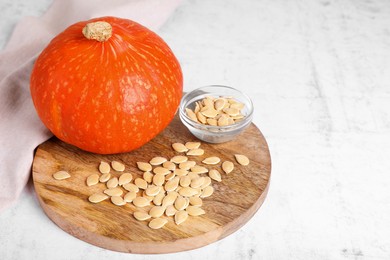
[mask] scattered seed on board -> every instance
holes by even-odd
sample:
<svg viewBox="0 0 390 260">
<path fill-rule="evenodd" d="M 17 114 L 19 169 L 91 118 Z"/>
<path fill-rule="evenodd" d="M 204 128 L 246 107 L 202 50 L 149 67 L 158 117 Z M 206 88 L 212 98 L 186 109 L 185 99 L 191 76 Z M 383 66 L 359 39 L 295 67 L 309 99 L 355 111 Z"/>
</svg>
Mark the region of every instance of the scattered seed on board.
<svg viewBox="0 0 390 260">
<path fill-rule="evenodd" d="M 119 182 L 117 177 L 115 177 L 113 178 L 108 181 L 107 182 L 106 184 L 107 188 L 112 189 L 110 188 L 115 188 L 117 187 Z"/>
<path fill-rule="evenodd" d="M 112 196 L 111 198 L 111 202 L 116 205 L 118 206 L 122 206 L 126 204 L 126 203 L 122 197 L 118 196 Z"/>
<path fill-rule="evenodd" d="M 163 198 L 165 197 L 165 193 L 164 192 L 160 192 L 160 193 L 156 195 L 153 199 L 153 203 L 157 206 L 160 206 L 162 203 Z"/>
<path fill-rule="evenodd" d="M 125 165 L 117 161 L 112 161 L 111 163 L 111 167 L 116 171 L 123 172 L 125 169 Z"/>
<path fill-rule="evenodd" d="M 170 173 L 165 176 L 165 181 L 169 181 L 173 179 L 173 178 L 177 175 L 173 172 Z"/>
<path fill-rule="evenodd" d="M 219 163 L 220 162 L 220 158 L 215 156 L 211 157 L 209 157 L 204 159 L 202 162 L 205 164 L 210 165 L 214 165 Z"/>
<path fill-rule="evenodd" d="M 244 155 L 239 154 L 235 154 L 235 158 L 237 162 L 241 165 L 246 166 L 250 163 L 249 158 Z"/>
<path fill-rule="evenodd" d="M 89 196 L 88 200 L 93 203 L 98 203 L 107 199 L 108 198 L 110 197 L 105 194 L 101 193 L 96 193 Z"/>
<path fill-rule="evenodd" d="M 171 171 L 174 171 L 176 169 L 176 165 L 172 162 L 171 161 L 167 161 L 163 163 L 163 167 Z"/>
<path fill-rule="evenodd" d="M 189 203 L 193 206 L 198 206 L 198 207 L 202 206 L 203 202 L 201 198 L 197 197 L 190 197 L 189 199 Z"/>
<path fill-rule="evenodd" d="M 188 157 L 179 155 L 177 156 L 175 156 L 170 159 L 170 161 L 176 164 L 184 163 L 184 162 L 188 161 Z"/>
<path fill-rule="evenodd" d="M 123 184 L 123 188 L 128 191 L 131 192 L 138 192 L 139 190 L 138 186 L 132 183 L 129 183 L 124 185 Z"/>
<path fill-rule="evenodd" d="M 226 161 L 222 163 L 222 168 L 225 173 L 228 174 L 233 171 L 234 167 L 234 164 L 230 161 Z"/>
<path fill-rule="evenodd" d="M 164 184 L 165 180 L 165 176 L 162 174 L 156 174 L 155 176 L 154 174 L 153 180 L 153 184 L 155 184 L 157 186 L 162 186 Z"/>
<path fill-rule="evenodd" d="M 144 162 L 137 162 L 137 165 L 138 169 L 145 172 L 152 171 L 152 165 L 148 163 Z"/>
<path fill-rule="evenodd" d="M 188 150 L 188 149 L 184 144 L 180 143 L 174 143 L 173 142 L 172 147 L 176 152 L 182 153 L 183 152 L 187 152 Z"/>
<path fill-rule="evenodd" d="M 171 216 L 175 215 L 176 211 L 177 212 L 176 208 L 172 205 L 168 205 L 170 206 L 167 206 L 165 212 L 166 216 Z"/>
<path fill-rule="evenodd" d="M 201 187 L 199 188 L 203 189 L 211 184 L 211 178 L 207 176 L 203 178 L 205 178 L 205 180 Z"/>
<path fill-rule="evenodd" d="M 131 182 L 133 178 L 132 174 L 130 173 L 123 173 L 119 178 L 118 185 L 122 186 Z"/>
<path fill-rule="evenodd" d="M 193 188 L 189 187 L 184 187 L 179 190 L 179 194 L 186 197 L 190 197 L 196 194 L 197 194 L 197 190 Z"/>
<path fill-rule="evenodd" d="M 174 218 L 176 225 L 180 225 L 182 223 L 187 220 L 188 216 L 189 215 L 187 211 L 181 210 L 180 210 L 175 213 Z"/>
<path fill-rule="evenodd" d="M 71 176 L 68 172 L 64 171 L 59 171 L 53 174 L 53 178 L 57 180 L 62 180 L 70 178 Z"/>
<path fill-rule="evenodd" d="M 93 174 L 89 176 L 88 177 L 86 181 L 87 185 L 87 186 L 91 186 L 96 185 L 99 181 L 99 175 L 97 174 Z"/>
<path fill-rule="evenodd" d="M 167 169 L 163 167 L 159 166 L 153 169 L 153 173 L 157 174 L 166 175 L 170 173 L 170 170 Z"/>
<path fill-rule="evenodd" d="M 134 180 L 134 184 L 140 189 L 144 189 L 144 190 L 148 187 L 148 183 L 143 179 L 141 178 L 137 178 Z"/>
<path fill-rule="evenodd" d="M 155 196 L 160 193 L 161 189 L 161 186 L 149 185 L 145 191 L 145 193 L 149 196 Z"/>
<path fill-rule="evenodd" d="M 174 203 L 174 207 L 178 210 L 184 210 L 185 208 L 186 203 L 186 199 L 184 197 L 180 196 L 178 196 L 175 201 Z"/>
<path fill-rule="evenodd" d="M 196 148 L 198 149 L 193 149 L 188 151 L 186 154 L 186 155 L 191 156 L 200 156 L 204 154 L 204 150 L 200 148 Z"/>
<path fill-rule="evenodd" d="M 111 177 L 111 174 L 110 173 L 106 173 L 102 175 L 101 175 L 99 179 L 100 182 L 104 183 L 108 181 Z"/>
<path fill-rule="evenodd" d="M 155 206 L 150 209 L 149 214 L 151 217 L 156 218 L 161 217 L 164 213 L 166 209 L 165 207 L 161 206 Z"/>
<path fill-rule="evenodd" d="M 156 218 L 152 220 L 149 223 L 149 227 L 153 229 L 158 229 L 163 227 L 168 221 L 167 219 L 160 218 Z"/>
<path fill-rule="evenodd" d="M 178 195 L 179 194 L 171 192 L 169 193 L 164 197 L 162 201 L 162 205 L 166 207 L 166 206 L 173 205 Z"/>
<path fill-rule="evenodd" d="M 110 165 L 106 162 L 102 162 L 104 161 L 100 162 L 99 169 L 99 171 L 103 174 L 109 173 L 111 168 L 110 169 Z"/>
<path fill-rule="evenodd" d="M 142 221 L 147 220 L 151 218 L 151 216 L 145 212 L 141 211 L 137 211 L 133 213 L 134 218 L 135 218 L 140 221 Z"/>
<path fill-rule="evenodd" d="M 198 173 L 198 174 L 207 173 L 208 171 L 208 169 L 202 166 L 196 165 L 192 167 L 191 168 L 191 172 Z"/>
<path fill-rule="evenodd" d="M 198 188 L 202 186 L 205 180 L 205 178 L 203 177 L 197 177 L 199 178 L 195 178 L 191 180 L 191 182 L 190 187 L 195 189 Z"/>
<path fill-rule="evenodd" d="M 189 206 L 186 208 L 186 212 L 191 216 L 197 216 L 205 214 L 205 211 L 201 208 L 197 206 Z"/>
<path fill-rule="evenodd" d="M 211 170 L 210 170 L 208 174 L 210 178 L 218 182 L 221 182 L 222 181 L 221 176 L 221 175 L 217 170 L 213 169 Z"/>
<path fill-rule="evenodd" d="M 196 164 L 196 162 L 194 161 L 187 161 L 179 164 L 179 168 L 183 170 L 190 170 L 190 168 L 194 167 Z"/>
<path fill-rule="evenodd" d="M 155 166 L 160 165 L 167 161 L 167 159 L 166 158 L 157 156 L 157 157 L 152 158 L 149 163 L 150 163 L 150 164 Z"/>
<path fill-rule="evenodd" d="M 204 188 L 200 196 L 200 198 L 204 198 L 208 197 L 212 195 L 214 191 L 214 188 L 212 186 L 208 186 Z"/>
<path fill-rule="evenodd" d="M 137 194 L 136 192 L 132 191 L 128 192 L 127 192 L 124 197 L 124 201 L 127 202 L 131 202 L 136 198 Z"/>
<path fill-rule="evenodd" d="M 179 177 L 176 177 L 171 180 L 166 182 L 164 186 L 165 190 L 168 191 L 173 191 L 178 187 L 180 179 Z"/>
<path fill-rule="evenodd" d="M 181 176 L 180 179 L 180 186 L 184 187 L 188 187 L 189 186 L 191 182 L 191 178 L 188 176 Z"/>
<path fill-rule="evenodd" d="M 108 195 L 109 196 L 121 196 L 123 194 L 123 190 L 121 188 L 117 187 L 115 188 L 111 188 L 104 190 L 104 193 Z"/>
<path fill-rule="evenodd" d="M 147 198 L 143 197 L 137 197 L 135 198 L 134 198 L 132 202 L 135 205 L 133 206 L 140 207 L 144 207 L 150 205 L 150 201 Z"/>
<path fill-rule="evenodd" d="M 143 177 L 143 178 L 146 182 L 150 184 L 151 182 L 152 184 L 153 176 L 155 175 L 150 172 L 144 172 Z"/>
<path fill-rule="evenodd" d="M 186 148 L 191 149 L 189 150 L 193 149 L 196 149 L 200 147 L 201 143 L 199 142 L 186 142 L 185 144 Z"/>
</svg>

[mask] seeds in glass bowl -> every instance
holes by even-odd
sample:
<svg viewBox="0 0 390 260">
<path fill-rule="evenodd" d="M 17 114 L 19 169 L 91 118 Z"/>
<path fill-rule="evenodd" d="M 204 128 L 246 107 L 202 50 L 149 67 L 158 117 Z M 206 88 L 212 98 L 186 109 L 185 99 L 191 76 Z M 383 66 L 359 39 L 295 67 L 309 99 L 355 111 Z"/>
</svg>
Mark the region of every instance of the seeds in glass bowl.
<svg viewBox="0 0 390 260">
<path fill-rule="evenodd" d="M 241 111 L 243 110 L 245 106 L 243 103 L 239 102 L 231 97 L 220 97 L 216 98 L 212 97 L 206 97 L 201 100 L 196 102 L 194 110 L 187 107 L 185 110 L 187 115 L 190 119 L 194 121 L 205 125 L 222 126 L 232 125 L 242 119 L 244 116 Z"/>
</svg>

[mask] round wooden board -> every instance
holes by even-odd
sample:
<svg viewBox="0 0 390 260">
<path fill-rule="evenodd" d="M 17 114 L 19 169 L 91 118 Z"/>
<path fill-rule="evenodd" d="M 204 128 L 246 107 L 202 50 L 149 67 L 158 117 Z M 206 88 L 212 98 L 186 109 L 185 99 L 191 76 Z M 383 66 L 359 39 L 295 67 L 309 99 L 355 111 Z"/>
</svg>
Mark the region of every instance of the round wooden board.
<svg viewBox="0 0 390 260">
<path fill-rule="evenodd" d="M 33 164 L 33 179 L 36 192 L 41 206 L 50 219 L 66 232 L 84 241 L 103 248 L 122 252 L 148 254 L 178 252 L 202 247 L 223 238 L 237 230 L 247 222 L 261 206 L 266 196 L 269 186 L 271 167 L 270 155 L 266 141 L 257 127 L 253 123 L 237 138 L 233 141 L 221 144 L 214 144 L 202 143 L 201 148 L 205 149 L 205 155 L 190 158 L 200 164 L 205 157 L 212 156 L 219 156 L 222 161 L 229 160 L 235 163 L 235 170 L 227 175 L 222 173 L 222 182 L 211 182 L 215 190 L 212 196 L 204 199 L 203 208 L 207 213 L 197 217 L 190 217 L 180 225 L 176 225 L 172 217 L 166 217 L 169 221 L 162 229 L 154 230 L 147 227 L 148 221 L 136 221 L 132 215 L 135 207 L 130 203 L 120 207 L 112 204 L 109 199 L 95 205 L 89 202 L 88 197 L 92 194 L 105 189 L 105 185 L 101 183 L 88 188 L 85 183 L 87 176 L 93 173 L 98 173 L 98 166 L 101 161 L 109 161 L 116 160 L 122 162 L 126 165 L 126 172 L 131 172 L 134 177 L 143 175 L 136 167 L 136 161 L 143 161 L 148 162 L 153 156 L 164 156 L 169 158 L 178 154 L 171 147 L 172 143 L 177 142 L 198 141 L 176 117 L 166 129 L 151 141 L 139 149 L 128 153 L 112 155 L 100 155 L 86 152 L 65 143 L 53 137 L 39 146 L 36 152 Z M 250 159 L 250 163 L 247 167 L 239 165 L 234 158 L 235 153 L 247 155 Z M 53 179 L 52 174 L 60 170 L 66 170 L 71 174 L 71 178 L 60 181 Z M 211 168 L 221 169 L 221 163 Z M 114 176 L 121 175 L 111 170 Z"/>
</svg>

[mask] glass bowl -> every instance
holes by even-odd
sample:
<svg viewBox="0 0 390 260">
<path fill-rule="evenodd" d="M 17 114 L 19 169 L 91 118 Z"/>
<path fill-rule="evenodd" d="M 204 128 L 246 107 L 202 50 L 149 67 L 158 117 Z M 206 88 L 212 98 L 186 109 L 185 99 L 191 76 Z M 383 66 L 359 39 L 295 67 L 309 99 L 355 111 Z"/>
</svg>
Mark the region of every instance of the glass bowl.
<svg viewBox="0 0 390 260">
<path fill-rule="evenodd" d="M 238 135 L 247 127 L 250 125 L 253 117 L 253 104 L 250 98 L 245 94 L 231 87 L 219 85 L 211 85 L 196 89 L 183 96 L 180 103 L 179 114 L 181 120 L 191 133 L 199 139 L 206 142 L 213 143 L 223 143 L 234 139 Z M 230 125 L 224 126 L 220 126 L 204 125 L 194 121 L 187 116 L 186 109 L 187 108 L 194 110 L 196 102 L 201 100 L 208 96 L 216 98 L 221 97 L 231 97 L 245 105 L 241 112 L 245 116 L 242 120 Z"/>
</svg>

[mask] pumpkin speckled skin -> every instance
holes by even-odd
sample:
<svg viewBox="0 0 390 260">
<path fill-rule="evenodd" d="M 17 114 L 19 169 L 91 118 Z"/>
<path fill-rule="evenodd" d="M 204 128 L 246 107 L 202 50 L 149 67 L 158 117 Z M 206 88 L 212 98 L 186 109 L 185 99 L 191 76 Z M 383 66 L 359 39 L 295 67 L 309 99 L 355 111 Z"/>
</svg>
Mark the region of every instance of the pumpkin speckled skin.
<svg viewBox="0 0 390 260">
<path fill-rule="evenodd" d="M 112 17 L 103 17 L 77 23 L 69 27 L 53 39 L 40 55 L 36 61 L 32 72 L 30 88 L 33 101 L 38 114 L 42 121 L 51 132 L 60 139 L 87 151 L 103 154 L 110 154 L 131 151 L 141 146 L 150 140 L 163 130 L 172 120 L 177 110 L 182 96 L 183 80 L 181 69 L 179 63 L 166 43 L 155 33 L 135 22 L 124 19 Z M 112 27 L 112 36 L 104 42 L 88 39 L 83 35 L 82 30 L 88 22 L 104 21 L 109 23 Z"/>
</svg>

